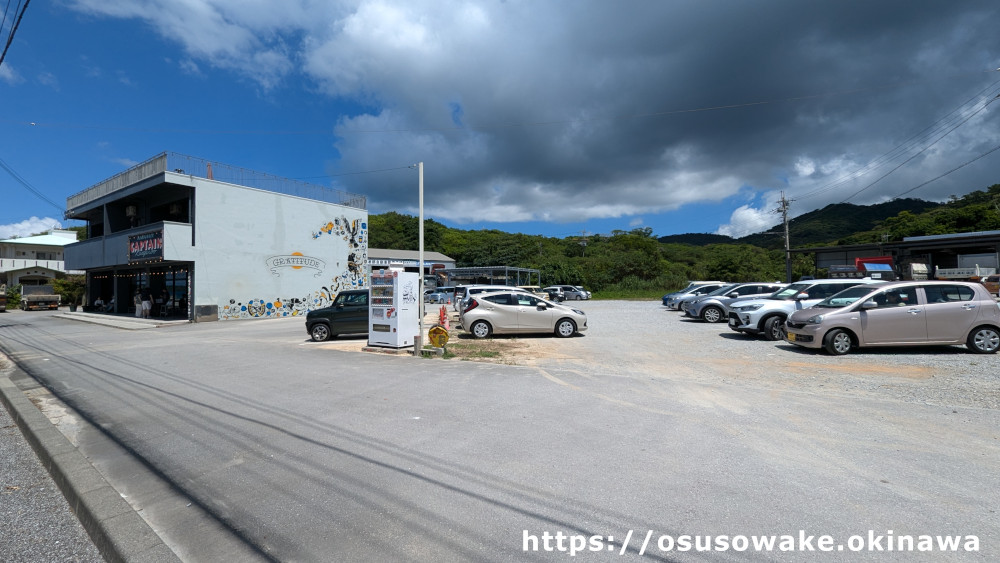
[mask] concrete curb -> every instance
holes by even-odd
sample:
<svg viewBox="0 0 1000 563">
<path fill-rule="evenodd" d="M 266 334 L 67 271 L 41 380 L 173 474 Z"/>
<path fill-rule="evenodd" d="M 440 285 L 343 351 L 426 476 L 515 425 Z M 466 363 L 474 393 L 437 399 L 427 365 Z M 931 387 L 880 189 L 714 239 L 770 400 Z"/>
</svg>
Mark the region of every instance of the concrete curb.
<svg viewBox="0 0 1000 563">
<path fill-rule="evenodd" d="M 165 320 L 133 318 L 111 315 L 77 312 L 61 312 L 52 316 L 56 318 L 66 319 L 113 327 L 128 330 L 138 330 L 155 328 L 180 324 L 189 324 L 188 320 Z"/>
<path fill-rule="evenodd" d="M 114 562 L 140 561 L 145 562 L 180 562 L 178 557 L 89 462 L 10 379 L 7 373 L 0 373 L 0 398 L 44 467 L 52 477 L 97 548 L 107 561 Z M 15 365 L 11 371 L 19 370 Z"/>
</svg>

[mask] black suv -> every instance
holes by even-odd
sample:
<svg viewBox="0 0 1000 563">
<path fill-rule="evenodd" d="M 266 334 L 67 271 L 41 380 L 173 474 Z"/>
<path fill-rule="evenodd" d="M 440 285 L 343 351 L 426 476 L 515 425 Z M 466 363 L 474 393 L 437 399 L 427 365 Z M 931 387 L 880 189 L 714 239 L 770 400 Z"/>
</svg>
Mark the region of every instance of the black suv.
<svg viewBox="0 0 1000 563">
<path fill-rule="evenodd" d="M 331 306 L 308 312 L 306 316 L 306 329 L 312 340 L 317 341 L 326 341 L 340 334 L 359 333 L 367 333 L 369 329 L 369 293 L 367 289 L 343 291 L 336 296 Z"/>
</svg>

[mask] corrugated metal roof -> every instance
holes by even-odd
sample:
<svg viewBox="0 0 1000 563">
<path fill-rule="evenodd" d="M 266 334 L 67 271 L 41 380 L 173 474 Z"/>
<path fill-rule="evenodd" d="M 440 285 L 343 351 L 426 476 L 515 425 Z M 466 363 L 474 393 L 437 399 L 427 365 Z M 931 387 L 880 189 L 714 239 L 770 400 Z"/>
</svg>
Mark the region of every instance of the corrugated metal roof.
<svg viewBox="0 0 1000 563">
<path fill-rule="evenodd" d="M 34 245 L 57 246 L 64 246 L 78 242 L 74 231 L 72 236 L 53 234 L 48 234 L 29 237 L 1 240 L 0 243 L 13 244 Z"/>
</svg>

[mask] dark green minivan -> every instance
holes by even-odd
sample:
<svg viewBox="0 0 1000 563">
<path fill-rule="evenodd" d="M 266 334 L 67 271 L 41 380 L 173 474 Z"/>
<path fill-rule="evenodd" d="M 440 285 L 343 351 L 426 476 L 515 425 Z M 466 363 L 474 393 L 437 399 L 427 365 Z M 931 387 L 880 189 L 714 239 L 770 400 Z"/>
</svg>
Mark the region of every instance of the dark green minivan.
<svg viewBox="0 0 1000 563">
<path fill-rule="evenodd" d="M 369 293 L 367 289 L 343 291 L 336 296 L 331 306 L 308 312 L 306 316 L 306 329 L 312 340 L 317 341 L 325 341 L 342 334 L 367 333 L 369 329 Z"/>
</svg>

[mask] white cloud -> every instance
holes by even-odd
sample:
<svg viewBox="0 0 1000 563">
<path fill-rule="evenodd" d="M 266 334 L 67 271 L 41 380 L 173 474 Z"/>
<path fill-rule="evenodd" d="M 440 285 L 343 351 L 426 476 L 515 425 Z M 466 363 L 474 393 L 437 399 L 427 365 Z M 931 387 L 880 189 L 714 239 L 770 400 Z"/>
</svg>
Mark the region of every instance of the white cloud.
<svg viewBox="0 0 1000 563">
<path fill-rule="evenodd" d="M 42 84 L 57 90 L 59 89 L 59 80 L 53 73 L 49 72 L 40 72 L 37 76 L 37 81 Z"/>
<path fill-rule="evenodd" d="M 769 229 L 782 222 L 781 216 L 777 211 L 782 193 L 772 191 L 763 193 L 763 198 L 757 204 L 751 203 L 743 205 L 733 211 L 727 224 L 720 225 L 715 234 L 726 235 L 737 238 Z"/>
<path fill-rule="evenodd" d="M 6 239 L 26 237 L 35 234 L 42 233 L 54 228 L 58 229 L 62 228 L 62 224 L 59 220 L 48 217 L 41 218 L 33 216 L 28 219 L 17 223 L 0 225 L 0 239 Z"/>
<path fill-rule="evenodd" d="M 139 162 L 135 160 L 126 158 L 111 158 L 110 161 L 116 163 L 127 169 L 137 165 Z"/>
<path fill-rule="evenodd" d="M 10 85 L 18 84 L 24 81 L 24 80 L 16 70 L 9 64 L 6 63 L 0 67 L 0 80 Z"/>
</svg>

